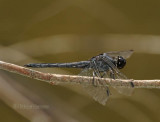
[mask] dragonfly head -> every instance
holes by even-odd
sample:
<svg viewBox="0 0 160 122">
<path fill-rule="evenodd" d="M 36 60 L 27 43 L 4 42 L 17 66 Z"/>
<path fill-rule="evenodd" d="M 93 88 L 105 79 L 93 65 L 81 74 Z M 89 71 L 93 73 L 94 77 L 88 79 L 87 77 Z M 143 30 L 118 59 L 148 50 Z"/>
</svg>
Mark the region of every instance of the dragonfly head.
<svg viewBox="0 0 160 122">
<path fill-rule="evenodd" d="M 118 56 L 117 64 L 117 68 L 120 69 L 121 69 L 126 65 L 126 61 L 122 56 Z"/>
</svg>

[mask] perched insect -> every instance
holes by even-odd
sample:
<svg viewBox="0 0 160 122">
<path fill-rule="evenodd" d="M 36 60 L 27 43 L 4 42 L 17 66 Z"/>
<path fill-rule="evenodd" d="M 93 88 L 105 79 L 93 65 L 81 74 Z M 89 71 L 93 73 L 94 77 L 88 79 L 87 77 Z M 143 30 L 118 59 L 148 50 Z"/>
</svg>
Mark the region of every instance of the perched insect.
<svg viewBox="0 0 160 122">
<path fill-rule="evenodd" d="M 126 65 L 126 59 L 130 57 L 132 55 L 133 51 L 134 50 L 130 50 L 126 51 L 122 51 L 116 52 L 117 51 L 111 52 L 103 53 L 91 58 L 91 59 L 87 61 L 83 61 L 67 63 L 33 63 L 24 65 L 27 67 L 42 68 L 52 67 L 67 68 L 79 68 L 83 69 L 80 74 L 81 75 L 89 76 L 93 76 L 93 78 L 92 82 L 88 83 L 82 83 L 86 90 L 95 100 L 104 105 L 108 99 L 109 98 L 110 92 L 107 84 L 103 82 L 104 83 L 95 80 L 94 77 L 99 77 L 101 78 L 106 77 L 114 79 L 127 79 L 127 77 L 118 70 L 121 69 Z M 124 94 L 129 95 L 132 93 L 134 86 L 132 82 L 131 81 L 130 88 L 116 88 L 120 93 Z"/>
</svg>

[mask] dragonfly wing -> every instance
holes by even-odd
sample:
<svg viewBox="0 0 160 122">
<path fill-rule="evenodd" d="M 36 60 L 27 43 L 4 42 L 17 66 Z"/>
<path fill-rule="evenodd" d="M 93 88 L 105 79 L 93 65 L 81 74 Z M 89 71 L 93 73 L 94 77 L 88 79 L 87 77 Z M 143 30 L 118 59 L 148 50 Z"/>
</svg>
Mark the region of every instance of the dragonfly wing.
<svg viewBox="0 0 160 122">
<path fill-rule="evenodd" d="M 123 79 L 127 79 L 127 78 L 124 74 L 120 72 L 116 66 L 107 58 L 104 58 L 106 59 L 102 59 L 112 68 L 108 71 L 108 74 L 113 74 L 109 76 L 111 77 L 110 78 L 116 79 L 119 80 Z M 131 81 L 129 84 L 129 88 L 128 86 L 127 88 L 122 86 L 123 87 L 118 86 L 120 87 L 116 86 L 118 87 L 115 86 L 111 86 L 114 88 L 120 93 L 126 95 L 130 95 L 128 96 L 132 95 L 134 88 L 133 84 Z M 106 77 L 108 77 L 107 75 Z"/>
<path fill-rule="evenodd" d="M 90 68 L 86 68 L 82 70 L 78 75 L 83 76 L 91 76 L 92 78 L 93 74 L 93 70 Z"/>
<path fill-rule="evenodd" d="M 87 84 L 87 86 L 85 83 L 84 88 L 84 90 L 87 91 L 88 94 L 93 97 L 93 99 L 103 105 L 105 105 L 109 97 L 108 92 L 107 94 L 108 87 L 104 86 L 100 85 L 102 86 L 98 86 L 90 84 L 91 85 Z"/>
<path fill-rule="evenodd" d="M 135 51 L 131 50 L 126 50 L 128 51 L 119 51 L 107 52 L 106 54 L 113 58 L 120 56 L 121 56 L 126 59 L 130 57 L 133 53 Z"/>
<path fill-rule="evenodd" d="M 106 83 L 105 82 L 103 83 L 93 78 L 94 79 L 90 78 L 92 79 L 88 82 L 82 82 L 81 84 L 85 91 L 96 101 L 103 105 L 105 105 L 109 97 L 109 89 Z M 85 68 L 87 69 L 82 70 L 80 74 L 81 75 L 89 76 L 93 76 L 93 70 L 91 69 Z"/>
<path fill-rule="evenodd" d="M 115 88 L 119 93 L 129 96 L 133 94 L 134 88 L 132 81 L 131 83 L 130 81 L 128 85 L 127 86 L 129 87 L 120 86 L 122 87 L 118 86 L 120 87 L 116 86 L 118 87 L 114 86 L 112 87 Z M 123 75 L 123 79 L 127 79 L 126 75 L 124 78 L 124 75 L 121 73 L 116 73 L 115 76 L 116 79 L 121 80 Z"/>
</svg>

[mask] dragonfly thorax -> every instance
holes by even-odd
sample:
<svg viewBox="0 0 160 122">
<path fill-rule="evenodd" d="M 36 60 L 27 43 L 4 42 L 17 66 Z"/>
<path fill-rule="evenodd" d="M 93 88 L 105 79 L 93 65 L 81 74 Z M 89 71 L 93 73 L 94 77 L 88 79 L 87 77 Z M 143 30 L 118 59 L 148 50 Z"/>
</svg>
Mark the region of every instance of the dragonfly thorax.
<svg viewBox="0 0 160 122">
<path fill-rule="evenodd" d="M 91 62 L 90 67 L 94 69 L 96 69 L 101 72 L 106 72 L 110 69 L 108 68 L 112 68 L 110 66 L 104 59 L 106 59 L 106 58 L 115 65 L 116 65 L 117 61 L 113 60 L 114 59 L 106 55 L 100 54 L 102 55 L 99 55 L 95 57 L 94 57 L 90 60 Z"/>
</svg>

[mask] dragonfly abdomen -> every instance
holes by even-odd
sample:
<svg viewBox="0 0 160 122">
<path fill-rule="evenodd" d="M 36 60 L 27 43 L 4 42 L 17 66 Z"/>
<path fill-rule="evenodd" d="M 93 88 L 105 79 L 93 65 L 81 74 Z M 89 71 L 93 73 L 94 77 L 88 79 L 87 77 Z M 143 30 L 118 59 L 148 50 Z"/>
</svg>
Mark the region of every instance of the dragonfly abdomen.
<svg viewBox="0 0 160 122">
<path fill-rule="evenodd" d="M 63 63 L 33 63 L 24 65 L 27 67 L 40 68 L 47 68 L 51 67 L 51 68 L 55 67 L 64 68 L 84 68 L 89 66 L 90 62 L 88 61 L 82 61 L 80 62 Z"/>
</svg>

